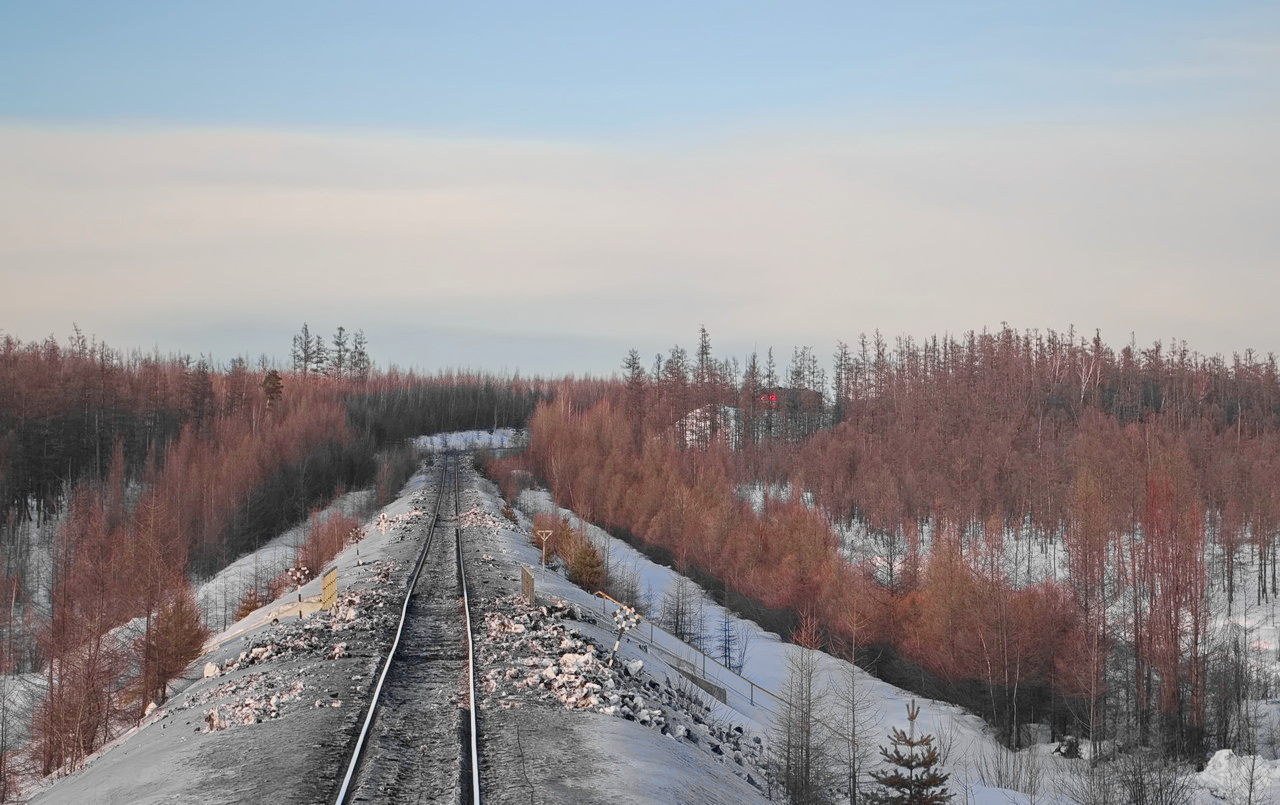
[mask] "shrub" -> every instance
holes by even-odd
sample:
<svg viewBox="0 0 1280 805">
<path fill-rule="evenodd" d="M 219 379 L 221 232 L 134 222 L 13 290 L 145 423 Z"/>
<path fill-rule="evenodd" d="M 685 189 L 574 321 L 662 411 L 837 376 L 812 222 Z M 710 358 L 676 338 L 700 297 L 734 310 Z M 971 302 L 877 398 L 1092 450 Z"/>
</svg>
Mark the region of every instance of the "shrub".
<svg viewBox="0 0 1280 805">
<path fill-rule="evenodd" d="M 530 543 L 542 550 L 542 541 L 537 535 L 537 531 L 552 531 L 546 542 L 546 554 L 548 558 L 559 557 L 565 565 L 568 579 L 591 591 L 602 589 L 607 578 L 602 555 L 583 533 L 573 528 L 567 517 L 556 518 L 552 514 L 540 513 L 534 516 L 534 526 Z"/>
<path fill-rule="evenodd" d="M 256 585 L 246 591 L 239 603 L 235 612 L 234 618 L 238 621 L 244 618 L 261 607 L 266 603 L 263 599 Z"/>
<path fill-rule="evenodd" d="M 299 547 L 297 557 L 297 566 L 310 569 L 310 579 L 343 549 L 352 533 L 359 531 L 359 521 L 355 518 L 333 512 L 328 518 L 322 520 L 319 513 L 313 513 L 306 541 Z"/>
<path fill-rule="evenodd" d="M 138 679 L 141 704 L 144 708 L 149 701 L 161 702 L 165 701 L 168 682 L 182 675 L 187 666 L 202 653 L 204 643 L 211 634 L 205 625 L 189 584 L 185 586 L 166 601 L 154 616 L 147 632 L 138 639 L 136 647 L 142 660 L 142 668 Z"/>
<path fill-rule="evenodd" d="M 297 586 L 293 572 L 293 567 L 280 572 L 267 583 L 267 595 L 270 600 L 276 600 Z"/>
<path fill-rule="evenodd" d="M 408 444 L 393 449 L 380 452 L 376 457 L 377 465 L 375 501 L 378 507 L 385 506 L 395 499 L 399 491 L 418 468 L 419 464 L 416 452 Z"/>
<path fill-rule="evenodd" d="M 568 578 L 588 591 L 600 590 L 604 585 L 605 579 L 605 567 L 601 556 L 597 549 L 583 539 L 573 549 L 568 562 Z"/>
</svg>

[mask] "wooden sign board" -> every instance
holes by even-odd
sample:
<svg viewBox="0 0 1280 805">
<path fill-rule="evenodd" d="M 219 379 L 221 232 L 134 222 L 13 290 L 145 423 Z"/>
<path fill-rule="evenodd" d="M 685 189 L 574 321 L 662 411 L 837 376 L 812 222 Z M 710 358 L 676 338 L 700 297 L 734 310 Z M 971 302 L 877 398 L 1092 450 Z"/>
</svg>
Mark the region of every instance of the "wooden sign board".
<svg viewBox="0 0 1280 805">
<path fill-rule="evenodd" d="M 337 581 L 338 575 L 336 567 L 326 572 L 322 578 L 321 609 L 330 610 L 336 602 L 338 585 Z"/>
<path fill-rule="evenodd" d="M 535 604 L 535 591 L 534 578 L 527 566 L 521 565 L 521 580 L 522 594 L 526 601 L 531 606 Z"/>
</svg>

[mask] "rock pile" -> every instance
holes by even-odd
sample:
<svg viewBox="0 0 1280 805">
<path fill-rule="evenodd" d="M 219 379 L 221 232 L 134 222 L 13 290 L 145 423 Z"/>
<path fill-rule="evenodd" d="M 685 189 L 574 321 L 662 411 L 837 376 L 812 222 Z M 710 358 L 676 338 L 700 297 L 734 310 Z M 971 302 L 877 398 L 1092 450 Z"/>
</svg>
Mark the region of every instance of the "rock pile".
<svg viewBox="0 0 1280 805">
<path fill-rule="evenodd" d="M 724 763 L 736 766 L 736 771 L 758 788 L 766 777 L 767 758 L 762 738 L 748 735 L 741 726 L 716 723 L 711 707 L 701 691 L 683 677 L 656 679 L 646 672 L 642 660 L 610 664 L 598 645 L 568 625 L 568 619 L 582 620 L 582 614 L 576 608 L 557 606 L 530 607 L 519 596 L 489 601 L 479 648 L 481 707 L 513 708 L 540 702 L 554 702 L 568 709 L 592 711 L 633 721 L 677 740 L 695 744 Z"/>
<path fill-rule="evenodd" d="M 284 674 L 277 672 L 258 672 L 239 677 L 209 688 L 189 697 L 180 705 L 169 709 L 165 714 L 165 718 L 186 710 L 220 700 L 230 700 L 220 702 L 204 712 L 206 727 L 199 732 L 208 733 L 242 725 L 252 724 L 280 717 L 283 705 L 298 699 L 305 688 L 303 682 L 297 679 L 287 680 Z"/>
<path fill-rule="evenodd" d="M 244 638 L 250 645 L 235 658 L 226 660 L 215 672 L 205 668 L 205 676 L 225 674 L 277 658 L 307 656 L 335 659 L 352 653 L 346 642 L 333 642 L 330 636 L 336 632 L 355 631 L 387 634 L 393 627 L 395 615 L 387 605 L 389 598 L 383 579 L 390 579 L 390 563 L 379 562 L 372 566 L 373 572 L 369 578 L 376 586 L 367 589 L 349 590 L 341 594 L 330 611 L 299 620 L 287 619 L 280 621 L 271 631 L 258 633 Z"/>
<path fill-rule="evenodd" d="M 457 517 L 458 526 L 465 528 L 479 528 L 486 529 L 493 533 L 501 528 L 510 527 L 510 522 L 491 513 L 477 503 L 472 505 L 469 509 Z"/>
<path fill-rule="evenodd" d="M 397 535 L 397 541 L 401 541 L 410 534 L 414 526 L 419 525 L 427 521 L 433 515 L 423 509 L 416 506 L 410 510 L 392 517 L 388 517 L 385 512 L 380 515 L 374 526 L 380 533 L 385 534 L 389 529 L 394 529 Z M 420 498 L 416 502 L 422 502 Z"/>
<path fill-rule="evenodd" d="M 394 628 L 395 614 L 387 604 L 394 592 L 388 585 L 397 566 L 390 562 L 378 562 L 369 566 L 364 581 L 372 586 L 359 589 L 349 589 L 340 595 L 333 609 L 302 619 L 285 619 L 266 629 L 242 638 L 247 645 L 237 656 L 221 663 L 207 662 L 202 671 L 206 679 L 235 674 L 225 681 L 188 696 L 181 704 L 170 709 L 166 716 L 192 708 L 215 704 L 204 712 L 205 733 L 277 718 L 283 714 L 283 705 L 298 700 L 305 688 L 299 677 L 313 676 L 317 667 L 306 664 L 289 674 L 272 668 L 273 664 L 288 659 L 331 661 L 364 654 L 374 642 L 382 640 Z M 315 701 L 314 707 L 342 707 L 336 692 Z M 337 640 L 336 632 L 344 632 L 343 640 Z"/>
<path fill-rule="evenodd" d="M 299 699 L 304 687 L 303 682 L 295 680 L 285 687 L 283 678 L 277 674 L 258 674 L 252 677 L 248 695 L 238 696 L 232 702 L 215 706 L 205 712 L 206 733 L 226 729 L 232 726 L 260 723 L 265 720 L 279 718 L 281 705 Z"/>
</svg>

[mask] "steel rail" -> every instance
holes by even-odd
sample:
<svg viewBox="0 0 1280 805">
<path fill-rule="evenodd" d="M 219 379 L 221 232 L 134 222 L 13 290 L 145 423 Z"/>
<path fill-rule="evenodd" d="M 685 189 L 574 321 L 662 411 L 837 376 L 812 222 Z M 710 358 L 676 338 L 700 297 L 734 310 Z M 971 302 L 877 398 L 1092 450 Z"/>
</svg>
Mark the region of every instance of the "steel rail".
<svg viewBox="0 0 1280 805">
<path fill-rule="evenodd" d="M 455 528 L 457 564 L 461 585 L 467 644 L 470 724 L 470 744 L 472 779 L 473 805 L 481 805 L 478 751 L 477 703 L 476 694 L 473 638 L 469 599 L 459 529 L 456 524 L 456 519 L 460 511 L 460 492 L 457 468 L 455 464 L 454 476 Z"/>
<path fill-rule="evenodd" d="M 345 805 L 349 790 L 358 768 L 377 708 L 384 683 L 395 657 L 407 619 L 408 609 L 429 549 L 435 535 L 441 505 L 446 493 L 446 480 L 450 462 L 447 456 L 442 462 L 440 480 L 430 528 L 427 538 L 416 562 L 407 588 L 397 629 L 370 701 L 367 713 L 334 805 Z M 455 467 L 454 483 L 456 504 L 457 473 Z"/>
</svg>

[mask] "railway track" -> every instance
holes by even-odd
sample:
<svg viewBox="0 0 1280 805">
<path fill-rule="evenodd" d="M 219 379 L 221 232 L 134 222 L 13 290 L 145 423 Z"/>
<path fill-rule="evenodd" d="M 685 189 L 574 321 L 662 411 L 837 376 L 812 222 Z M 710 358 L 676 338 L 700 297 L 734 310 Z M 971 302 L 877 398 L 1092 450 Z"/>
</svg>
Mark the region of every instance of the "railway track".
<svg viewBox="0 0 1280 805">
<path fill-rule="evenodd" d="M 379 677 L 335 804 L 357 803 L 480 803 L 478 736 L 474 707 L 475 689 L 469 606 L 457 518 L 460 511 L 459 457 L 445 453 L 441 463 L 435 501 L 424 544 L 410 576 L 400 622 Z"/>
</svg>

